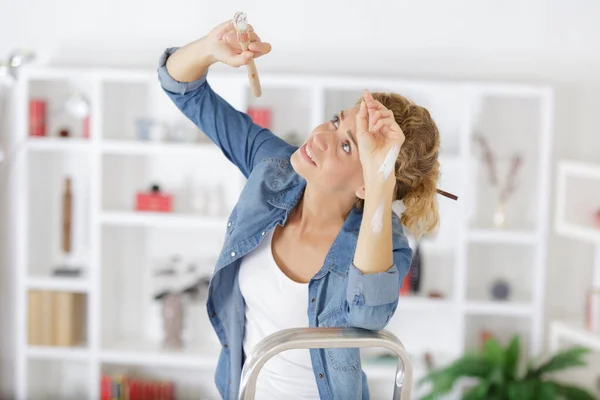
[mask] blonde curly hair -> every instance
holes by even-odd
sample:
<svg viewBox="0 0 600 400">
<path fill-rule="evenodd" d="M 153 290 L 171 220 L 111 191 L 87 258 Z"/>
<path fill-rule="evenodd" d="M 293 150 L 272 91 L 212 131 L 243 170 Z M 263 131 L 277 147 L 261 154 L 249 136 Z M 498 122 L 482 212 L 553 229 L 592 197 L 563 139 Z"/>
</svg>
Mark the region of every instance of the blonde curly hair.
<svg viewBox="0 0 600 400">
<path fill-rule="evenodd" d="M 390 93 L 374 92 L 373 97 L 387 108 L 392 111 L 395 119 L 405 135 L 405 139 L 397 159 L 395 167 L 396 184 L 394 194 L 394 200 L 402 200 L 406 208 L 401 217 L 401 222 L 415 238 L 420 238 L 424 235 L 433 231 L 439 223 L 439 217 L 437 201 L 437 184 L 439 177 L 439 169 L 438 154 L 440 142 L 438 128 L 427 109 L 396 93 Z M 364 205 L 363 199 L 357 199 L 357 205 L 361 210 Z M 356 103 L 360 104 L 362 98 Z"/>
</svg>

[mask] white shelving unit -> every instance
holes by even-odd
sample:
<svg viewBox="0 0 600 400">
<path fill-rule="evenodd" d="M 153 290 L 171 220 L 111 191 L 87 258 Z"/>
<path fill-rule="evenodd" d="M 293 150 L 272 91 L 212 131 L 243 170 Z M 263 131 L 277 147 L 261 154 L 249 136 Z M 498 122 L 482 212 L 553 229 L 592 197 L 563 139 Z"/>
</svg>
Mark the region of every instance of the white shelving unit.
<svg viewBox="0 0 600 400">
<path fill-rule="evenodd" d="M 29 68 L 24 70 L 18 85 L 16 139 L 26 143 L 16 160 L 17 185 L 10 190 L 18 224 L 14 227 L 17 276 L 16 375 L 17 399 L 24 399 L 36 391 L 46 360 L 59 360 L 85 371 L 85 398 L 98 399 L 101 374 L 134 370 L 154 376 L 172 378 L 183 387 L 180 398 L 216 397 L 213 380 L 218 344 L 201 301 L 189 304 L 186 337 L 189 344 L 184 351 L 165 351 L 160 346 L 159 308 L 152 300 L 152 271 L 172 254 L 183 254 L 186 259 L 203 260 L 202 271 L 210 275 L 213 266 L 207 260 L 218 255 L 228 213 L 234 205 L 244 182 L 240 175 L 211 143 L 137 142 L 133 123 L 137 117 L 148 115 L 171 124 L 188 124 L 160 88 L 155 73 L 131 70 Z M 437 236 L 421 243 L 424 260 L 422 292 L 401 298 L 398 310 L 387 328 L 398 335 L 414 356 L 416 378 L 426 372 L 421 356 L 429 351 L 438 366 L 478 345 L 481 333 L 488 330 L 502 340 L 520 332 L 531 355 L 540 351 L 548 204 L 549 165 L 553 95 L 548 87 L 492 83 L 422 81 L 360 77 L 261 74 L 263 97 L 252 98 L 245 74 L 210 74 L 208 79 L 213 88 L 239 110 L 246 111 L 250 106 L 271 108 L 274 133 L 308 132 L 341 109 L 353 105 L 365 88 L 399 92 L 429 109 L 442 133 L 440 188 L 459 195 L 459 202 L 440 197 L 441 225 Z M 87 340 L 80 348 L 59 348 L 27 346 L 27 290 L 34 288 L 80 292 L 87 294 Z M 475 130 L 485 130 L 503 157 L 514 150 L 525 151 L 523 187 L 507 209 L 508 221 L 504 230 L 491 227 L 493 195 L 482 178 L 471 139 Z M 50 138 L 29 138 L 27 128 L 28 98 L 43 95 L 51 102 L 59 102 L 71 85 L 77 85 L 92 101 L 90 139 L 54 138 L 58 122 L 49 120 Z M 66 174 L 73 175 L 77 232 L 73 260 L 83 267 L 82 278 L 53 278 L 51 266 L 64 261 L 58 252 L 59 222 L 61 181 Z M 133 194 L 157 181 L 175 195 L 176 205 L 172 214 L 134 212 Z M 204 215 L 190 210 L 189 179 L 213 189 L 220 183 L 224 197 L 218 215 Z M 380 388 L 391 389 L 394 367 L 365 362 L 375 399 Z M 511 284 L 511 297 L 505 301 L 493 301 L 488 288 L 499 277 Z M 48 386 L 45 392 L 60 391 L 62 386 Z M 428 298 L 430 292 L 442 293 L 443 298 Z M 441 325 L 445 328 L 443 338 L 438 337 Z"/>
<path fill-rule="evenodd" d="M 594 216 L 600 209 L 600 164 L 575 161 L 563 160 L 558 165 L 557 176 L 555 220 L 555 229 L 557 233 L 565 237 L 589 243 L 594 247 L 594 258 L 592 262 L 592 278 L 590 288 L 600 288 L 600 223 L 596 222 Z M 552 353 L 559 350 L 564 342 L 589 348 L 595 353 L 590 361 L 589 371 L 597 371 L 600 367 L 600 332 L 592 332 L 580 321 L 556 320 L 551 322 L 550 327 L 549 349 Z M 586 385 L 592 390 L 597 390 L 596 381 L 599 377 L 580 371 L 575 378 L 582 384 Z"/>
<path fill-rule="evenodd" d="M 600 212 L 600 165 L 571 161 L 561 161 L 558 166 L 556 220 L 556 231 L 566 237 L 587 242 L 594 246 L 595 250 L 592 278 L 592 287 L 600 288 L 600 221 L 595 221 L 594 214 Z"/>
<path fill-rule="evenodd" d="M 560 342 L 563 340 L 582 346 L 587 347 L 597 352 L 600 352 L 600 333 L 595 333 L 588 330 L 580 324 L 566 322 L 564 321 L 552 321 L 550 328 L 550 351 L 553 352 L 560 350 Z"/>
</svg>

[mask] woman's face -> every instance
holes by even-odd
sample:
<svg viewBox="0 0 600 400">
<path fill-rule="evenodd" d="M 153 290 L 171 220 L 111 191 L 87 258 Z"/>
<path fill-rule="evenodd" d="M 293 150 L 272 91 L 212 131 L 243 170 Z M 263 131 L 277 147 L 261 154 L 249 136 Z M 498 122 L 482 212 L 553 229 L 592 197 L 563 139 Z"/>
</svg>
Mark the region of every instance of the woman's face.
<svg viewBox="0 0 600 400">
<path fill-rule="evenodd" d="M 363 178 L 362 165 L 360 161 L 356 141 L 356 115 L 358 111 L 358 106 L 353 107 L 336 113 L 331 120 L 316 127 L 311 133 L 307 141 L 291 156 L 291 163 L 296 172 L 300 175 L 311 185 L 327 192 L 351 196 L 356 196 L 358 191 L 363 185 Z"/>
</svg>

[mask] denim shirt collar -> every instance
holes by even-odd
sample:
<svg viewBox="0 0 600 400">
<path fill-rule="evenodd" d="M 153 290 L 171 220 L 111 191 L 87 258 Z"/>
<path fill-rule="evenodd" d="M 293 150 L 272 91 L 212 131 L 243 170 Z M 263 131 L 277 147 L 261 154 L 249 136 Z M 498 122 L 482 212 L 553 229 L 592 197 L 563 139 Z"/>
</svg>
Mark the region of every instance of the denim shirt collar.
<svg viewBox="0 0 600 400">
<path fill-rule="evenodd" d="M 357 207 L 353 207 L 343 224 L 341 229 L 333 243 L 324 261 L 323 268 L 315 275 L 314 279 L 319 279 L 328 272 L 332 272 L 342 277 L 346 277 L 348 273 L 348 264 L 353 261 L 348 256 L 354 253 L 362 219 L 362 212 Z M 303 194 L 306 187 L 306 183 L 305 179 L 293 172 L 291 179 L 275 179 L 275 184 L 273 188 L 278 190 L 271 196 L 267 200 L 268 203 L 277 208 L 284 210 L 286 214 L 282 223 L 285 224 L 289 215 L 298 204 Z M 344 244 L 344 252 L 340 248 L 342 241 Z M 351 249 L 347 248 L 350 244 Z M 291 168 L 291 165 L 285 166 Z"/>
<path fill-rule="evenodd" d="M 303 194 L 306 187 L 306 180 L 295 172 L 291 174 L 283 174 L 279 175 L 275 178 L 273 188 L 277 190 L 271 197 L 267 199 L 268 203 L 275 207 L 285 210 L 288 216 L 297 205 Z M 362 212 L 357 207 L 353 207 L 343 225 L 342 231 L 352 232 L 358 235 L 362 218 Z M 289 161 L 284 161 L 286 168 L 292 168 Z M 285 175 L 288 179 L 282 179 Z"/>
</svg>

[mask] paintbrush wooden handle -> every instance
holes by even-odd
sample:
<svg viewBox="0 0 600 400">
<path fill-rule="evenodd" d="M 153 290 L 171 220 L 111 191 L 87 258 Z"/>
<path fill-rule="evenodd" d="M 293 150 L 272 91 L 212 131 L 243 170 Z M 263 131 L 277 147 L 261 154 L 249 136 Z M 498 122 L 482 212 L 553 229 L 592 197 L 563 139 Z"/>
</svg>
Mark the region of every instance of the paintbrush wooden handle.
<svg viewBox="0 0 600 400">
<path fill-rule="evenodd" d="M 255 97 L 261 97 L 261 87 L 256 66 L 254 59 L 251 59 L 247 65 L 248 75 L 249 81 L 252 92 Z"/>
<path fill-rule="evenodd" d="M 252 57 L 246 66 L 247 68 L 249 81 L 252 92 L 255 97 L 260 97 L 262 93 L 261 88 L 260 82 L 255 62 Z M 241 46 L 243 51 L 248 51 L 248 42 L 241 42 Z"/>
</svg>

